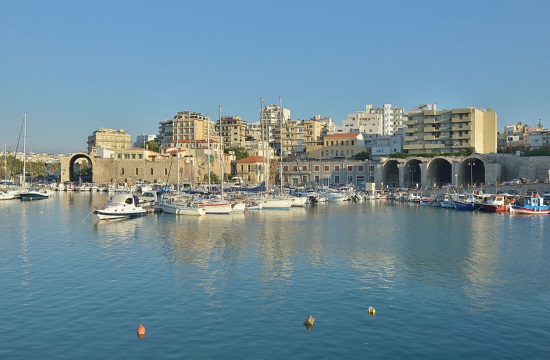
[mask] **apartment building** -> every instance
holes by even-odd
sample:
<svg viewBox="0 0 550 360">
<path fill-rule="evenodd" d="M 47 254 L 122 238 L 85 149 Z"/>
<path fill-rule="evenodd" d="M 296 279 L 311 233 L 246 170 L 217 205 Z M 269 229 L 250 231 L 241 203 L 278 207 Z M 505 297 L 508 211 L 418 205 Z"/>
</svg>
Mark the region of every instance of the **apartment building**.
<svg viewBox="0 0 550 360">
<path fill-rule="evenodd" d="M 204 115 L 193 111 L 184 111 L 180 112 L 177 112 L 173 119 L 160 122 L 159 129 L 159 140 L 161 149 L 171 146 L 181 141 L 207 140 L 208 138 L 214 141 L 220 142 L 220 137 L 216 132 L 215 124 L 210 119 L 208 115 Z"/>
<path fill-rule="evenodd" d="M 467 108 L 448 110 L 437 110 L 435 105 L 430 108 L 408 113 L 405 123 L 405 142 L 403 146 L 404 151 L 412 154 L 433 153 L 450 153 L 464 151 L 474 147 L 475 152 L 484 154 L 497 152 L 497 113 L 490 109 Z"/>
<path fill-rule="evenodd" d="M 308 152 L 307 157 L 311 159 L 349 159 L 361 152 L 366 150 L 364 143 L 363 133 L 339 133 L 325 136 L 324 139 L 323 146 Z"/>
<path fill-rule="evenodd" d="M 238 116 L 226 116 L 218 120 L 217 129 L 218 133 L 220 133 L 225 147 L 241 147 L 247 136 L 247 123 Z"/>
<path fill-rule="evenodd" d="M 342 121 L 342 126 L 338 127 L 337 131 L 343 133 L 363 133 L 367 135 L 392 135 L 399 129 L 403 127 L 403 122 L 405 117 L 403 108 L 392 107 L 392 104 L 384 104 L 382 108 L 374 108 L 372 104 L 365 105 L 365 111 L 357 112 L 348 115 L 347 119 Z"/>
<path fill-rule="evenodd" d="M 100 146 L 108 149 L 115 150 L 120 150 L 129 149 L 131 146 L 131 135 L 122 129 L 118 130 L 106 128 L 101 128 L 93 132 L 88 138 L 87 144 L 88 146 L 88 153 L 91 154 Z"/>
</svg>

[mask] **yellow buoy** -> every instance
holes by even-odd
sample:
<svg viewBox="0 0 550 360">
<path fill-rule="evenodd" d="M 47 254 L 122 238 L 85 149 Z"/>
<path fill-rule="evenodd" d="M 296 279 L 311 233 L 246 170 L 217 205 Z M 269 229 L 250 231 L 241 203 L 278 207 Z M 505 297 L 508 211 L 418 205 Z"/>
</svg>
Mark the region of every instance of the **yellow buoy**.
<svg viewBox="0 0 550 360">
<path fill-rule="evenodd" d="M 368 307 L 368 312 L 371 316 L 375 316 L 376 314 L 376 310 L 371 306 Z"/>
<path fill-rule="evenodd" d="M 141 324 L 140 324 L 137 330 L 137 334 L 139 338 L 143 338 L 145 336 L 146 332 L 146 331 L 145 327 Z"/>
<path fill-rule="evenodd" d="M 40 214 L 43 214 L 42 210 L 41 212 L 40 210 Z"/>
<path fill-rule="evenodd" d="M 307 326 L 311 326 L 314 325 L 315 319 L 312 315 L 309 315 L 306 319 L 303 324 Z"/>
</svg>

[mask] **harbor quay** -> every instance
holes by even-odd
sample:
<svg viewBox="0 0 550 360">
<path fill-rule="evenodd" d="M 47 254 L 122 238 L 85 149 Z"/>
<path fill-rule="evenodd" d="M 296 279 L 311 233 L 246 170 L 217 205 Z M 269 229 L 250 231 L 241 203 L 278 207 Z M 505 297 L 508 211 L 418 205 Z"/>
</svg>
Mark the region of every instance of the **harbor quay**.
<svg viewBox="0 0 550 360">
<path fill-rule="evenodd" d="M 504 185 L 517 185 L 521 187 L 544 187 L 550 176 L 550 157 L 546 156 L 527 157 L 508 154 L 473 154 L 469 156 L 457 157 L 438 156 L 434 157 L 383 158 L 379 161 L 363 161 L 348 159 L 339 159 L 323 160 L 307 159 L 282 162 L 282 180 L 283 186 L 297 187 L 302 186 L 351 186 L 361 189 L 411 188 L 424 189 L 459 188 L 482 187 L 486 189 L 500 188 Z M 152 160 L 144 159 L 138 160 L 130 159 L 98 158 L 85 153 L 75 153 L 61 160 L 60 182 L 78 181 L 78 176 L 72 170 L 76 160 L 84 158 L 89 162 L 92 169 L 92 182 L 100 184 L 122 183 L 132 185 L 138 182 L 161 183 L 172 184 L 183 181 L 195 184 L 203 182 L 207 172 L 206 165 L 197 166 L 192 158 L 156 157 Z M 241 177 L 230 160 L 224 160 L 224 178 L 232 179 Z M 277 166 L 268 180 L 269 184 L 280 184 L 280 172 Z M 220 166 L 214 162 L 209 170 L 219 176 L 221 173 Z M 249 186 L 253 184 L 245 178 L 243 182 Z M 261 165 L 255 164 L 257 173 Z"/>
</svg>

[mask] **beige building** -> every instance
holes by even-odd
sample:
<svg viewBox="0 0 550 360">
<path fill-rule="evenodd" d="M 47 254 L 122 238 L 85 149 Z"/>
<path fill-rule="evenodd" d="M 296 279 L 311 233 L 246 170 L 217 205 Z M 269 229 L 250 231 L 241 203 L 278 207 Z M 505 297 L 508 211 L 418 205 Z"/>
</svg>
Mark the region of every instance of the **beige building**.
<svg viewBox="0 0 550 360">
<path fill-rule="evenodd" d="M 252 184 L 261 183 L 259 182 L 265 181 L 265 161 L 264 157 L 260 156 L 249 156 L 249 157 L 237 160 L 237 174 L 245 183 Z"/>
<path fill-rule="evenodd" d="M 218 124 L 218 128 L 221 127 L 221 134 L 223 141 L 224 147 L 241 147 L 246 140 L 247 132 L 247 123 L 238 116 L 231 117 L 222 117 Z"/>
<path fill-rule="evenodd" d="M 366 150 L 364 143 L 363 135 L 359 133 L 339 133 L 335 134 L 324 136 L 323 146 L 308 152 L 308 158 L 321 160 L 324 159 L 349 159 L 361 152 Z"/>
<path fill-rule="evenodd" d="M 438 110 L 433 108 L 431 109 L 408 114 L 408 118 L 405 122 L 406 128 L 403 150 L 411 154 L 436 153 L 449 153 L 458 152 L 474 148 L 476 152 L 481 154 L 496 153 L 497 149 L 497 115 L 492 109 L 482 109 L 470 108 L 447 110 Z"/>
<path fill-rule="evenodd" d="M 101 128 L 98 130 L 94 131 L 92 135 L 88 136 L 88 142 L 87 140 L 88 149 L 88 153 L 91 154 L 100 146 L 111 150 L 120 150 L 129 149 L 131 146 L 131 135 L 123 130 L 117 130 L 105 128 Z"/>
<path fill-rule="evenodd" d="M 169 147 L 182 140 L 207 140 L 208 136 L 212 140 L 216 140 L 219 142 L 219 136 L 216 131 L 214 122 L 210 120 L 209 116 L 190 111 L 183 111 L 176 114 L 173 119 L 161 122 L 159 128 L 159 144 L 161 148 Z"/>
</svg>

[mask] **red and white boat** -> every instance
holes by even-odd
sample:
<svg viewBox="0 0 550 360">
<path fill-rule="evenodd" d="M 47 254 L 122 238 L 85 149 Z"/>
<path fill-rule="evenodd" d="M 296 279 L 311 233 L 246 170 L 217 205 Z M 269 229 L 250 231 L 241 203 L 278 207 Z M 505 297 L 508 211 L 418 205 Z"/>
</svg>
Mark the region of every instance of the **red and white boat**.
<svg viewBox="0 0 550 360">
<path fill-rule="evenodd" d="M 510 205 L 506 203 L 506 197 L 502 195 L 493 195 L 488 201 L 482 204 L 482 207 L 483 211 L 488 212 L 505 212 L 509 211 Z"/>
</svg>

